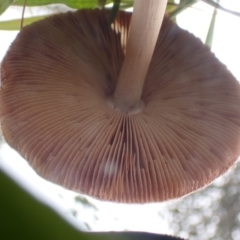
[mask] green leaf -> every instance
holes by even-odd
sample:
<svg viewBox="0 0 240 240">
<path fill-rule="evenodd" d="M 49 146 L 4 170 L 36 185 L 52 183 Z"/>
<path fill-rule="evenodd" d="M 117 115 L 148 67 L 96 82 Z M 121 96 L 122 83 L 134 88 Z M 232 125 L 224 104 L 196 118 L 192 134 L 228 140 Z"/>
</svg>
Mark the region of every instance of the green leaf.
<svg viewBox="0 0 240 240">
<path fill-rule="evenodd" d="M 87 240 L 91 238 L 84 233 L 82 233 L 73 228 L 73 227 L 61 218 L 53 211 L 48 207 L 42 204 L 35 199 L 31 196 L 27 194 L 27 192 L 20 188 L 16 183 L 11 180 L 0 170 L 0 190 L 1 194 L 0 201 L 0 221 L 1 239 L 71 239 L 71 240 L 78 239 Z"/>
<path fill-rule="evenodd" d="M 26 2 L 26 6 L 43 6 L 51 4 L 64 4 L 72 8 L 80 9 L 83 8 L 91 8 L 97 6 L 97 0 L 27 0 Z M 23 6 L 24 4 L 24 0 L 16 0 L 14 4 L 14 5 L 19 6 Z"/>
<path fill-rule="evenodd" d="M 26 2 L 26 6 L 43 6 L 51 4 L 64 4 L 72 8 L 79 9 L 100 7 L 101 8 L 106 5 L 112 3 L 117 6 L 117 4 L 119 4 L 121 8 L 129 7 L 133 6 L 133 0 L 27 0 Z M 14 5 L 19 6 L 23 6 L 25 2 L 25 0 L 16 0 L 14 3 Z"/>
<path fill-rule="evenodd" d="M 12 4 L 14 0 L 0 0 L 0 15 L 4 12 L 5 12 L 6 9 Z"/>
<path fill-rule="evenodd" d="M 106 4 L 106 0 L 98 0 L 98 4 L 97 5 L 100 9 L 104 8 L 104 7 Z"/>
<path fill-rule="evenodd" d="M 200 0 L 181 0 L 177 7 L 176 8 L 172 8 L 174 9 L 170 12 L 168 12 L 170 17 L 174 18 L 175 17 L 183 11 L 187 9 L 187 8 L 192 6 L 194 4 L 198 2 Z"/>
<path fill-rule="evenodd" d="M 21 20 L 22 19 L 16 19 L 12 20 L 4 21 L 0 22 L 0 30 L 20 30 Z M 51 16 L 49 15 L 44 15 L 40 16 L 32 17 L 28 18 L 24 18 L 23 22 L 23 26 L 25 26 L 39 20 L 43 19 L 48 16 Z"/>
<path fill-rule="evenodd" d="M 72 8 L 78 9 L 87 8 L 93 8 L 98 6 L 98 0 L 27 0 L 26 2 L 26 6 L 42 6 L 52 4 L 64 4 Z M 14 4 L 15 5 L 19 6 L 23 6 L 25 1 L 23 0 L 16 0 Z M 107 3 L 110 2 L 112 1 L 107 1 Z"/>
</svg>

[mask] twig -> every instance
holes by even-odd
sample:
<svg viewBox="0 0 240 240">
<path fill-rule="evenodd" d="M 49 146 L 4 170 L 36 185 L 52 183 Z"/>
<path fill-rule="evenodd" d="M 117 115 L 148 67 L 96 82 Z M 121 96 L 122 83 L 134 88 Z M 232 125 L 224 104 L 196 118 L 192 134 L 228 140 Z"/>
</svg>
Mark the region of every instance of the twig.
<svg viewBox="0 0 240 240">
<path fill-rule="evenodd" d="M 23 28 L 24 16 L 26 5 L 27 0 L 24 0 L 24 3 L 23 8 L 21 21 L 20 25 L 20 29 L 22 29 Z"/>
<path fill-rule="evenodd" d="M 236 16 L 240 17 L 240 12 L 237 12 L 227 9 L 223 7 L 218 3 L 216 2 L 211 1 L 213 0 L 201 0 L 204 2 L 216 8 L 221 10 L 232 14 Z"/>
</svg>

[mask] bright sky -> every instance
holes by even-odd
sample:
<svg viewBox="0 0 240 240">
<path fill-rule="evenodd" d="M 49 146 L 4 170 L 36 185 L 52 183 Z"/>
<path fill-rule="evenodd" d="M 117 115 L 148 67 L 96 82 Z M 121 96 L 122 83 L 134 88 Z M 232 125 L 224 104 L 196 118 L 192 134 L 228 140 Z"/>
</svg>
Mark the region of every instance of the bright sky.
<svg viewBox="0 0 240 240">
<path fill-rule="evenodd" d="M 98 213 L 99 220 L 94 219 L 93 211 L 84 209 L 80 206 L 77 206 L 73 199 L 76 194 L 49 183 L 40 178 L 29 168 L 27 162 L 5 144 L 1 148 L 0 168 L 4 168 L 8 172 L 41 200 L 46 201 L 62 214 L 67 216 L 71 219 L 69 212 L 70 209 L 78 209 L 81 213 L 78 219 L 83 219 L 90 224 L 94 230 L 132 230 L 149 231 L 161 233 L 169 233 L 168 224 L 160 219 L 159 215 L 159 211 L 164 208 L 165 204 L 146 204 L 145 206 L 117 204 L 95 201 L 92 202 L 99 208 Z M 234 74 L 236 78 L 240 80 L 240 69 L 239 65 L 240 59 L 240 18 L 219 10 L 216 22 L 215 32 L 212 50 L 221 61 L 226 64 L 230 71 Z M 181 14 L 178 18 L 178 22 L 181 27 L 187 29 L 198 37 L 205 41 L 206 36 L 210 22 L 213 9 L 200 1 L 190 9 Z M 16 36 L 17 32 L 0 31 L 0 62 L 9 46 Z M 222 0 L 221 3 L 224 7 L 240 12 L 240 0 Z M 14 8 L 9 10 L 0 17 L 0 21 L 15 18 L 20 18 L 21 16 L 19 9 Z M 26 11 L 26 17 L 32 14 Z M 59 198 L 59 193 L 63 197 Z M 35 9 L 33 12 L 40 11 Z"/>
</svg>

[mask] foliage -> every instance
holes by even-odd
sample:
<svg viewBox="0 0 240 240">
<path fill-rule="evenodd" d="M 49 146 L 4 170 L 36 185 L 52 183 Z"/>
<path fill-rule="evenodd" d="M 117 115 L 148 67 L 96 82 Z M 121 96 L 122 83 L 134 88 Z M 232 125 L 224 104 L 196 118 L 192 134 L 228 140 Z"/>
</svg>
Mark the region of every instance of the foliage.
<svg viewBox="0 0 240 240">
<path fill-rule="evenodd" d="M 113 20 L 117 13 L 118 9 L 126 9 L 133 6 L 133 0 L 15 0 L 17 1 L 11 0 L 0 0 L 0 15 L 9 7 L 13 5 L 16 6 L 27 6 L 31 7 L 36 6 L 44 6 L 52 4 L 63 4 L 74 9 L 93 8 L 102 8 L 104 7 L 109 8 L 109 4 L 112 4 L 112 14 L 110 20 Z M 183 11 L 190 7 L 194 4 L 200 1 L 200 0 L 180 0 L 178 4 L 173 0 L 168 0 L 168 4 L 166 9 L 166 13 L 174 19 L 179 14 Z M 240 16 L 240 13 L 228 10 L 222 7 L 219 3 L 212 0 L 201 0 L 206 3 L 214 7 L 215 9 L 212 20 L 209 27 L 208 34 L 206 41 L 207 45 L 211 46 L 214 27 L 216 15 L 216 9 L 220 9 L 228 12 L 235 15 Z M 0 22 L 0 30 L 19 30 L 21 25 L 22 19 L 13 19 L 15 20 L 3 21 Z M 25 18 L 23 22 L 23 26 L 27 25 L 33 22 L 44 18 L 49 15 L 42 16 L 36 16 L 28 18 Z"/>
<path fill-rule="evenodd" d="M 6 9 L 12 4 L 13 4 L 14 0 L 0 0 L 0 15 L 4 12 L 5 12 Z"/>
<path fill-rule="evenodd" d="M 55 212 L 51 211 L 48 207 L 41 204 L 32 197 L 20 188 L 1 171 L 0 172 L 0 193 L 1 191 L 0 204 L 1 207 L 0 212 L 0 223 L 1 235 L 2 239 L 19 239 L 19 237 L 23 239 L 81 239 L 85 240 L 90 239 L 84 235 L 80 233 L 70 225 L 66 224 L 64 220 L 60 218 Z"/>
</svg>

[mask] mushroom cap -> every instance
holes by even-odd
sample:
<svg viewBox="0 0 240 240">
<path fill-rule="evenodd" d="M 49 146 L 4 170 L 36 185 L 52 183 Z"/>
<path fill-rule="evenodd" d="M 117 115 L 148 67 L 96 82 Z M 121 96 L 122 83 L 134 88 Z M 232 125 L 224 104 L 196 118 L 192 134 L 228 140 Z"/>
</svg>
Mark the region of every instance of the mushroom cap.
<svg viewBox="0 0 240 240">
<path fill-rule="evenodd" d="M 139 203 L 161 201 L 179 197 L 203 187 L 228 169 L 239 156 L 240 146 L 240 91 L 239 84 L 222 63 L 218 61 L 210 50 L 191 34 L 181 29 L 169 19 L 165 17 L 143 90 L 142 99 L 145 105 L 140 113 L 130 114 L 117 111 L 108 104 L 109 97 L 114 93 L 124 56 L 131 17 L 131 13 L 120 12 L 112 25 L 108 25 L 109 11 L 83 10 L 53 16 L 23 28 L 11 46 L 3 61 L 1 69 L 2 78 L 0 95 L 1 125 L 3 134 L 7 142 L 25 158 L 40 176 L 74 191 L 90 195 L 98 199 L 130 203 Z"/>
</svg>

